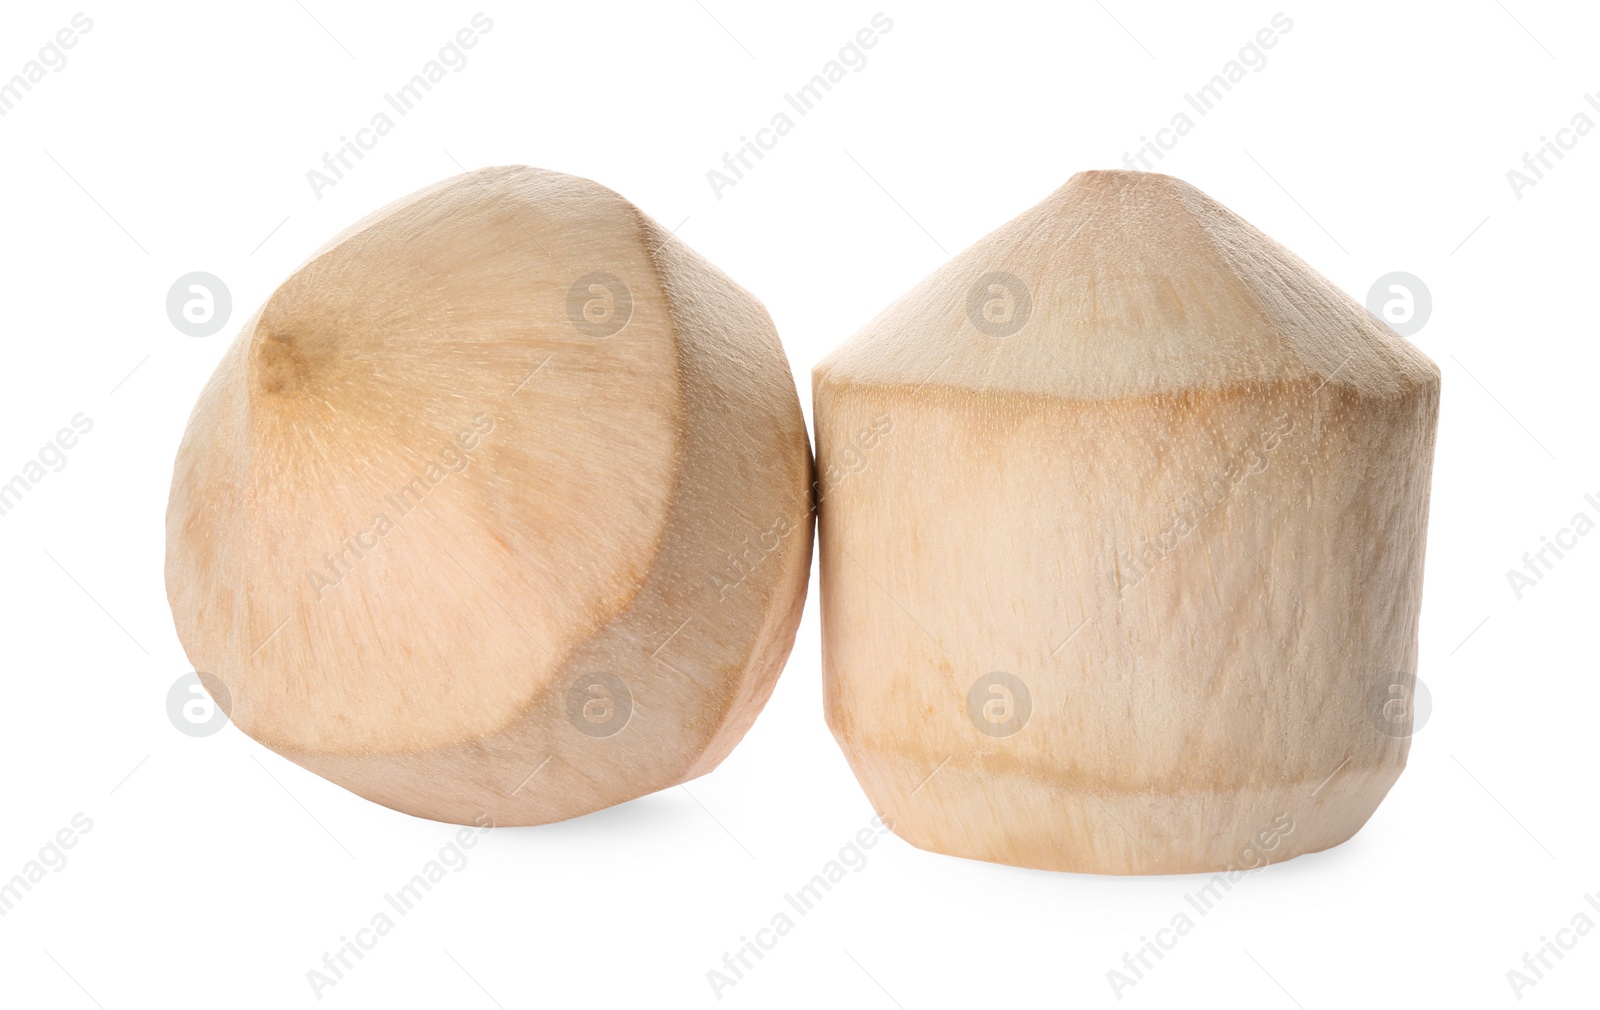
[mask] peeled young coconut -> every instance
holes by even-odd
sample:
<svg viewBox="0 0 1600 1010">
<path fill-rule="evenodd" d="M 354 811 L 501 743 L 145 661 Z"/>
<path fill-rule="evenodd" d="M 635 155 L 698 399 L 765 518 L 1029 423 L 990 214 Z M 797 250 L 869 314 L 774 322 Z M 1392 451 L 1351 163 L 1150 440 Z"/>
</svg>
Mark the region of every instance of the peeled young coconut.
<svg viewBox="0 0 1600 1010">
<path fill-rule="evenodd" d="M 537 824 L 580 815 L 694 778 L 714 768 L 741 738 L 767 700 L 792 645 L 806 590 L 811 547 L 810 451 L 793 379 L 770 317 L 753 297 L 618 194 L 589 180 L 522 166 L 481 170 L 441 182 L 389 206 L 346 231 L 288 279 L 246 325 L 200 396 L 177 456 L 167 518 L 166 586 L 178 633 L 192 662 L 240 730 L 288 758 L 371 800 L 419 816 L 464 823 Z"/>
<path fill-rule="evenodd" d="M 1187 182 L 1150 172 L 1089 171 L 982 239 L 903 295 L 814 370 L 824 691 L 827 720 L 866 793 L 904 839 L 932 851 L 1033 868 L 1113 874 L 1241 872 L 1341 843 L 1362 827 L 1403 770 L 1414 729 L 1419 611 L 1441 373 L 1433 362 L 1281 245 Z"/>
</svg>

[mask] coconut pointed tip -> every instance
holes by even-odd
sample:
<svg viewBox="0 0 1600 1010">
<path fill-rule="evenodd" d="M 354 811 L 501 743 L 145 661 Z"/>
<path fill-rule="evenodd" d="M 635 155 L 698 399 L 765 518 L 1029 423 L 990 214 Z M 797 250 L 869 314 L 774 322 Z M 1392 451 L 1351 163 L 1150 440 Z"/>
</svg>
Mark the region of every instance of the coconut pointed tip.
<svg viewBox="0 0 1600 1010">
<path fill-rule="evenodd" d="M 1114 168 L 1083 170 L 1075 173 L 1058 189 L 1057 193 L 1076 192 L 1088 192 L 1109 193 L 1126 191 L 1200 193 L 1196 187 L 1179 177 L 1150 171 Z"/>
</svg>

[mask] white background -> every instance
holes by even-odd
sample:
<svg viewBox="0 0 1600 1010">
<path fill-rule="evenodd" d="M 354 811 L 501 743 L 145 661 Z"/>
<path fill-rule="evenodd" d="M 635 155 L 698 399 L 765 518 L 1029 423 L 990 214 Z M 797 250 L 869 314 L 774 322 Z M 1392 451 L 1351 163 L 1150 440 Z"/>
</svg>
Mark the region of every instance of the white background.
<svg viewBox="0 0 1600 1010">
<path fill-rule="evenodd" d="M 626 195 L 766 302 L 782 336 L 808 413 L 810 366 L 912 283 L 1085 168 L 1115 167 L 1282 9 L 1295 27 L 1161 163 L 1286 244 L 1358 300 L 1387 271 L 1411 271 L 1432 289 L 1433 317 L 1412 339 L 1443 368 L 1443 396 L 1422 617 L 1420 673 L 1435 702 L 1398 786 L 1354 841 L 1249 876 L 1120 1002 L 1128 1006 L 1493 1007 L 1518 1003 L 1505 973 L 1580 912 L 1600 885 L 1595 791 L 1597 536 L 1587 537 L 1519 602 L 1505 576 L 1600 493 L 1595 445 L 1597 130 L 1518 200 L 1505 174 L 1586 106 L 1584 92 L 1599 89 L 1600 11 L 1546 0 L 1137 6 L 1127 0 L 884 6 L 893 30 L 739 185 L 715 197 L 705 175 L 881 9 L 852 2 L 466 5 L 265 1 L 84 7 L 95 26 L 0 123 L 0 329 L 4 345 L 0 479 L 8 479 L 80 410 L 95 427 L 0 525 L 4 667 L 0 879 L 17 872 L 79 811 L 94 821 L 69 856 L 0 921 L 0 1005 L 78 1007 L 316 1005 L 306 975 L 455 833 L 368 803 L 276 757 L 231 728 L 201 740 L 179 734 L 164 712 L 167 688 L 187 670 L 162 584 L 164 513 L 174 451 L 196 394 L 243 320 L 321 242 L 368 211 L 465 167 L 522 162 L 594 178 Z M 702 780 L 562 825 L 495 831 L 320 1002 L 330 1006 L 713 1006 L 707 975 L 873 816 L 822 720 L 814 583 L 793 656 L 762 718 L 723 766 Z M 1110 878 L 1036 872 L 932 855 L 888 837 L 736 986 L 721 993 L 725 1006 L 1117 1006 L 1106 972 L 1180 910 L 1199 877 Z M 336 187 L 315 198 L 305 175 L 482 8 L 495 21 L 462 70 L 443 82 Z M 164 313 L 167 288 L 189 270 L 212 271 L 232 288 L 234 321 L 202 340 L 178 334 Z M 18 71 L 80 8 L 44 1 L 0 14 L 0 80 Z M 1575 1007 L 1600 984 L 1600 936 L 1588 935 L 1523 1000 L 1528 1006 Z"/>
</svg>

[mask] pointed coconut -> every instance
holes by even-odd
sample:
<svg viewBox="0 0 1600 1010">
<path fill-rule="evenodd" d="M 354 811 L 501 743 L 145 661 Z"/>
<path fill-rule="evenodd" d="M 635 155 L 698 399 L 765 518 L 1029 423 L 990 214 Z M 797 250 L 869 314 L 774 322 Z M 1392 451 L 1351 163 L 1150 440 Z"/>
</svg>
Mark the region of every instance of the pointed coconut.
<svg viewBox="0 0 1600 1010">
<path fill-rule="evenodd" d="M 755 299 L 617 194 L 588 180 L 529 168 L 498 168 L 456 177 L 400 201 L 349 229 L 281 286 L 243 329 L 200 398 L 178 453 L 168 513 L 166 584 L 178 632 L 195 669 L 221 682 L 233 722 L 264 745 L 367 798 L 409 813 L 447 821 L 534 824 L 572 817 L 684 781 L 713 769 L 743 735 L 768 697 L 793 641 L 805 593 L 811 547 L 809 446 L 791 374 L 769 316 Z"/>
<path fill-rule="evenodd" d="M 910 291 L 814 370 L 825 693 L 827 720 L 872 802 L 908 841 L 930 850 L 1030 867 L 1104 873 L 1177 873 L 1250 867 L 1338 844 L 1361 828 L 1406 763 L 1439 373 L 1435 365 L 1285 249 L 1191 186 L 1160 174 L 1083 172 L 1045 201 L 981 240 Z"/>
</svg>

